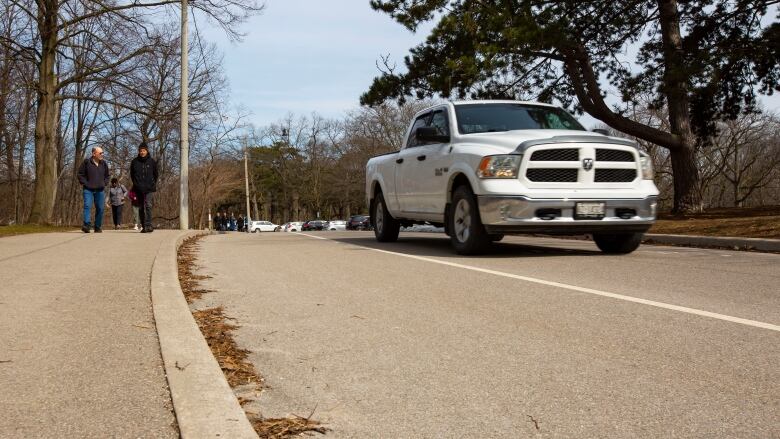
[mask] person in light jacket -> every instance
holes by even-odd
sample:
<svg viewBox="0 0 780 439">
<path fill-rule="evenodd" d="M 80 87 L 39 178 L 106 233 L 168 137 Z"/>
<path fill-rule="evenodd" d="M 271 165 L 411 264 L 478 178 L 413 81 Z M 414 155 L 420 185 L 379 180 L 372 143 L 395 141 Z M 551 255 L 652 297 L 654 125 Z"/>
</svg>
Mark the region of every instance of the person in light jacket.
<svg viewBox="0 0 780 439">
<path fill-rule="evenodd" d="M 109 181 L 109 170 L 108 165 L 103 158 L 103 149 L 99 147 L 94 147 L 90 158 L 85 159 L 79 168 L 77 174 L 79 183 L 82 185 L 84 203 L 82 232 L 89 233 L 91 229 L 91 208 L 94 203 L 95 210 L 94 233 L 102 233 L 102 224 L 104 212 L 105 196 L 104 190 Z"/>
<path fill-rule="evenodd" d="M 111 178 L 111 186 L 109 189 L 109 198 L 112 211 L 112 216 L 115 230 L 119 229 L 121 225 L 122 213 L 122 209 L 125 202 L 125 197 L 127 196 L 128 192 L 125 186 L 118 183 L 118 178 Z"/>
<path fill-rule="evenodd" d="M 140 142 L 138 156 L 131 161 L 130 174 L 133 185 L 133 190 L 136 194 L 138 199 L 142 228 L 141 233 L 149 233 L 153 232 L 152 221 L 152 204 L 153 200 L 152 195 L 156 190 L 156 186 L 158 178 L 158 170 L 156 161 L 149 154 L 148 147 L 145 142 Z"/>
</svg>

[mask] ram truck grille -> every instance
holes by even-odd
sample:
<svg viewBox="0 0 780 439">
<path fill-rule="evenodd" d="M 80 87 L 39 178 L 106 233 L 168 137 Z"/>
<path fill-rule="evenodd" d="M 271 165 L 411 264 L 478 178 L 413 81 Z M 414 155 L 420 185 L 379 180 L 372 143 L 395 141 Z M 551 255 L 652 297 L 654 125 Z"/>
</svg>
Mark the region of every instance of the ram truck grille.
<svg viewBox="0 0 780 439">
<path fill-rule="evenodd" d="M 598 148 L 596 151 L 596 161 L 623 162 L 634 162 L 635 160 L 633 154 L 627 151 L 621 150 L 606 149 Z"/>
<path fill-rule="evenodd" d="M 567 149 L 558 149 L 538 150 L 533 153 L 530 158 L 531 161 L 579 161 L 579 151 L 575 148 L 569 148 Z"/>
<path fill-rule="evenodd" d="M 538 149 L 533 151 L 528 160 L 525 176 L 528 181 L 538 183 L 631 183 L 637 178 L 638 172 L 635 153 L 631 151 L 601 147 L 595 148 L 558 148 Z"/>
<path fill-rule="evenodd" d="M 539 168 L 528 169 L 526 176 L 531 182 L 577 182 L 578 178 L 578 169 Z"/>
<path fill-rule="evenodd" d="M 633 182 L 637 175 L 637 171 L 633 169 L 596 169 L 595 172 L 594 182 L 601 183 L 610 183 Z"/>
</svg>

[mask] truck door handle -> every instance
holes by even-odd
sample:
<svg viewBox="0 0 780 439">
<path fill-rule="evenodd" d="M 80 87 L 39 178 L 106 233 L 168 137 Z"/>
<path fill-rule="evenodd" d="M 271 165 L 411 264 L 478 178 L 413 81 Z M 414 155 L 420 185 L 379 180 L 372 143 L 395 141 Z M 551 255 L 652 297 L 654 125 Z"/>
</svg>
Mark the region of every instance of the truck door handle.
<svg viewBox="0 0 780 439">
<path fill-rule="evenodd" d="M 421 155 L 417 157 L 418 162 L 419 161 L 423 161 L 426 160 L 426 155 Z"/>
<path fill-rule="evenodd" d="M 395 162 L 399 164 L 403 163 L 404 159 L 403 158 L 399 158 L 398 160 L 397 158 Z"/>
</svg>

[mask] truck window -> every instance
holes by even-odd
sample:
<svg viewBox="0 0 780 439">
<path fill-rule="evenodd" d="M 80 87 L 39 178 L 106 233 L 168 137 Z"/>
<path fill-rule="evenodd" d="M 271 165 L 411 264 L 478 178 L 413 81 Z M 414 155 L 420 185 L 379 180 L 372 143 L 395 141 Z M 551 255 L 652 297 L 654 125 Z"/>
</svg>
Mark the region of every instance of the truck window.
<svg viewBox="0 0 780 439">
<path fill-rule="evenodd" d="M 416 135 L 416 128 L 428 126 L 428 121 L 430 117 L 431 113 L 427 113 L 418 117 L 415 121 L 411 129 L 407 143 L 407 148 L 419 146 L 421 142 L 417 140 Z"/>
<path fill-rule="evenodd" d="M 438 134 L 443 135 L 450 135 L 448 118 L 446 113 L 442 109 L 434 112 L 432 117 L 430 126 L 437 128 Z"/>
<path fill-rule="evenodd" d="M 586 130 L 569 114 L 561 108 L 509 103 L 495 104 L 469 104 L 457 105 L 455 109 L 459 133 L 466 134 L 488 132 L 497 132 L 515 130 L 538 129 L 558 129 L 584 131 Z"/>
</svg>

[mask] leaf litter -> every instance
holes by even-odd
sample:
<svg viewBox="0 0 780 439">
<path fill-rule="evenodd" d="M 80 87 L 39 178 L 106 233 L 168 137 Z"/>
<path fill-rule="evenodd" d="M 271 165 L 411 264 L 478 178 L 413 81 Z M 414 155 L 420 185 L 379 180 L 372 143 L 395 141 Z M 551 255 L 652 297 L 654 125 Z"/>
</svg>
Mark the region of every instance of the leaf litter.
<svg viewBox="0 0 780 439">
<path fill-rule="evenodd" d="M 230 318 L 225 315 L 223 306 L 192 311 L 193 316 L 226 378 L 231 388 L 244 394 L 250 390 L 257 396 L 264 387 L 264 380 L 247 359 L 250 351 L 240 348 L 235 341 L 232 333 L 241 326 L 229 322 Z M 282 418 L 264 418 L 262 415 L 245 410 L 247 416 L 260 438 L 277 439 L 296 437 L 317 433 L 324 434 L 331 430 L 312 418 L 314 411 L 307 417 L 293 415 Z M 198 241 L 206 235 L 199 235 L 185 240 L 179 249 L 177 258 L 180 285 L 188 304 L 192 304 L 211 291 L 200 286 L 200 282 L 211 277 L 194 274 Z M 243 408 L 256 400 L 240 395 L 239 402 Z"/>
</svg>

